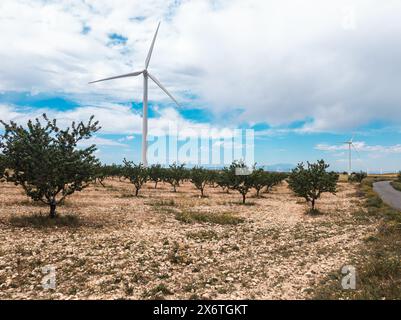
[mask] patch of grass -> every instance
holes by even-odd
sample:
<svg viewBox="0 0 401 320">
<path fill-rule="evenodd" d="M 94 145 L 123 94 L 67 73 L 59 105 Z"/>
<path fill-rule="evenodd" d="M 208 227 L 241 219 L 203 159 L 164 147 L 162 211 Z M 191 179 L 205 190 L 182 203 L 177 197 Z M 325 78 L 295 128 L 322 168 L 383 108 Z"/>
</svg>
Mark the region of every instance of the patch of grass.
<svg viewBox="0 0 401 320">
<path fill-rule="evenodd" d="M 244 206 L 254 206 L 258 204 L 255 202 L 249 202 L 249 201 L 244 203 L 240 202 L 237 202 L 236 204 Z"/>
<path fill-rule="evenodd" d="M 163 283 L 160 283 L 160 284 L 146 292 L 144 294 L 145 297 L 153 298 L 157 298 L 164 295 L 171 295 L 173 294 L 169 288 Z"/>
<path fill-rule="evenodd" d="M 390 183 L 392 187 L 398 191 L 401 191 L 401 182 L 397 181 L 393 181 Z"/>
<path fill-rule="evenodd" d="M 75 228 L 81 226 L 81 222 L 77 215 L 72 214 L 62 215 L 52 219 L 47 215 L 37 214 L 27 216 L 17 216 L 9 218 L 9 222 L 12 226 L 19 227 L 25 227 L 42 228 L 65 227 L 71 227 Z"/>
<path fill-rule="evenodd" d="M 105 186 L 104 188 L 110 191 L 120 191 L 120 188 L 117 187 L 112 185 L 105 185 Z"/>
<path fill-rule="evenodd" d="M 216 232 L 212 230 L 200 230 L 202 231 L 189 232 L 186 234 L 188 238 L 194 239 L 197 240 L 211 240 L 218 239 L 218 236 Z"/>
<path fill-rule="evenodd" d="M 174 242 L 172 250 L 170 254 L 169 255 L 169 259 L 171 263 L 176 264 L 186 264 L 188 265 L 192 263 L 192 261 L 189 257 L 186 251 L 186 247 L 179 244 L 178 242 Z"/>
<path fill-rule="evenodd" d="M 314 299 L 370 299 L 374 300 L 381 299 L 401 299 L 401 212 L 391 208 L 379 200 L 372 188 L 372 183 L 378 180 L 370 177 L 363 182 L 360 188 L 365 194 L 366 199 L 364 210 L 359 210 L 355 216 L 361 218 L 364 214 L 369 223 L 375 222 L 379 224 L 376 234 L 369 236 L 366 240 L 362 250 L 358 253 L 358 257 L 357 261 L 351 261 L 347 264 L 355 265 L 357 274 L 356 290 L 343 290 L 341 287 L 341 281 L 344 275 L 339 271 L 333 272 L 331 276 L 323 280 L 321 284 L 315 292 Z"/>
<path fill-rule="evenodd" d="M 369 209 L 369 207 L 380 208 L 382 206 L 383 202 L 378 196 L 371 196 L 373 197 L 368 197 L 368 199 L 366 201 L 366 205 Z"/>
<path fill-rule="evenodd" d="M 214 213 L 194 211 L 184 211 L 176 213 L 175 218 L 179 221 L 186 223 L 192 223 L 196 222 L 205 223 L 211 223 L 225 225 L 235 225 L 243 222 L 244 219 L 236 216 L 231 213 L 227 212 L 223 213 Z"/>
<path fill-rule="evenodd" d="M 133 193 L 125 193 L 118 195 L 117 198 L 136 198 L 135 194 Z M 139 195 L 138 196 L 139 198 Z"/>
<path fill-rule="evenodd" d="M 146 203 L 146 205 L 152 206 L 155 207 L 172 207 L 176 207 L 177 205 L 177 204 L 174 199 L 169 199 L 171 200 L 159 200 Z"/>
<path fill-rule="evenodd" d="M 319 209 L 314 208 L 316 209 L 312 209 L 311 208 L 307 209 L 306 213 L 307 215 L 316 216 L 323 215 L 323 211 L 322 213 Z"/>
<path fill-rule="evenodd" d="M 173 198 L 169 200 L 160 200 L 144 203 L 147 205 L 151 206 L 153 211 L 160 213 L 173 214 L 175 214 L 177 211 L 176 207 L 178 207 L 178 205 Z"/>
</svg>

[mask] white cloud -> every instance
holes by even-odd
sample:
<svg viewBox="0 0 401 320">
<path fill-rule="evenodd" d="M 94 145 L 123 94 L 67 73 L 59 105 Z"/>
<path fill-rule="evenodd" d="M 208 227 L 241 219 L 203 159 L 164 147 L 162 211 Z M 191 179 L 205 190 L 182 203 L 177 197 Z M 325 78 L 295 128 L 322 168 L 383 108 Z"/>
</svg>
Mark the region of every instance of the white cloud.
<svg viewBox="0 0 401 320">
<path fill-rule="evenodd" d="M 52 109 L 22 108 L 14 106 L 0 104 L 0 119 L 6 122 L 13 121 L 19 124 L 26 124 L 28 120 L 37 118 L 41 119 L 41 114 L 46 113 L 49 118 L 53 119 L 57 119 L 59 126 L 66 127 L 70 125 L 72 121 L 78 122 L 79 121 L 87 122 L 93 114 L 101 127 L 100 134 L 116 134 L 120 135 L 124 134 L 129 135 L 115 144 L 127 140 L 135 139 L 133 135 L 142 133 L 142 116 L 134 111 L 128 106 L 116 104 L 105 104 L 97 106 L 84 106 L 69 110 L 59 111 Z M 148 133 L 152 136 L 161 136 L 176 132 L 181 140 L 191 137 L 211 137 L 216 138 L 232 137 L 234 134 L 234 130 L 229 128 L 212 126 L 207 123 L 196 123 L 183 118 L 177 110 L 170 108 L 158 109 L 156 117 L 150 118 L 148 125 Z M 101 138 L 97 137 L 98 144 L 111 145 L 111 140 L 101 140 Z"/>
<path fill-rule="evenodd" d="M 128 147 L 127 145 L 113 140 L 100 137 L 96 136 L 93 136 L 92 138 L 84 140 L 82 140 L 79 142 L 79 146 L 83 147 L 87 147 L 92 145 L 101 146 L 113 146 L 124 147 Z"/>
<path fill-rule="evenodd" d="M 355 148 L 351 151 L 357 150 L 358 152 L 381 153 L 401 153 L 401 144 L 387 146 L 381 145 L 368 145 L 364 142 L 360 142 L 356 141 L 353 144 Z M 332 152 L 342 151 L 344 150 L 348 150 L 349 146 L 345 144 L 341 145 L 318 144 L 315 147 L 316 150 Z"/>
<path fill-rule="evenodd" d="M 105 76 L 129 72 L 142 67 L 157 21 L 163 20 L 151 63 L 151 70 L 172 93 L 186 106 L 186 94 L 198 96 L 197 103 L 217 114 L 229 114 L 229 110 L 243 107 L 244 113 L 232 121 L 265 122 L 274 125 L 285 125 L 294 121 L 310 120 L 303 130 L 308 132 L 345 130 L 379 120 L 401 125 L 401 95 L 398 85 L 401 81 L 400 62 L 401 45 L 396 41 L 401 35 L 400 2 L 396 0 L 340 0 L 335 2 L 326 0 L 294 1 L 237 0 L 203 1 L 152 0 L 148 1 L 102 0 L 72 1 L 2 0 L 0 4 L 0 28 L 8 32 L 1 32 L 0 63 L 0 91 L 58 92 L 79 97 L 85 106 L 88 102 L 141 100 L 141 79 L 126 79 L 88 86 L 86 82 Z M 355 29 L 344 28 L 344 8 L 354 7 Z M 139 126 L 137 115 L 131 115 L 129 119 L 120 119 L 118 109 L 112 120 L 120 123 L 120 130 L 131 120 L 129 128 Z M 168 97 L 152 84 L 149 99 L 156 101 L 169 101 Z M 128 38 L 126 45 L 110 46 L 109 35 L 115 33 Z M 83 34 L 84 25 L 90 31 Z"/>
</svg>

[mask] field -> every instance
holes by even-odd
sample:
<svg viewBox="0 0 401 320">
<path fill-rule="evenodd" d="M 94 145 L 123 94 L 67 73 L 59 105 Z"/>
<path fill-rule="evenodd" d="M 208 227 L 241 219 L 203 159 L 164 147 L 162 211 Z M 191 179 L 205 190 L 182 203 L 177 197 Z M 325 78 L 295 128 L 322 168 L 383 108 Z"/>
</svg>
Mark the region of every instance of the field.
<svg viewBox="0 0 401 320">
<path fill-rule="evenodd" d="M 95 185 L 73 195 L 59 209 L 60 218 L 53 225 L 42 217 L 48 214 L 48 207 L 31 202 L 19 187 L 4 183 L 0 184 L 0 299 L 86 299 L 90 298 L 113 299 L 207 299 L 303 299 L 313 297 L 314 291 L 330 274 L 357 257 L 362 243 L 375 230 L 376 224 L 363 222 L 355 215 L 363 200 L 357 196 L 355 185 L 340 182 L 337 195 L 324 195 L 317 205 L 322 215 L 305 215 L 306 205 L 302 199 L 295 197 L 284 183 L 262 198 L 250 197 L 247 205 L 240 205 L 240 195 L 232 191 L 228 195 L 219 188 L 206 188 L 207 198 L 199 198 L 199 192 L 189 183 L 183 184 L 175 194 L 168 185 L 161 183 L 156 191 L 149 182 L 140 193 L 140 197 L 133 197 L 133 186 L 129 182 L 107 179 L 104 186 Z M 49 264 L 56 268 L 56 290 L 43 290 L 41 283 L 43 277 L 42 268 Z"/>
</svg>

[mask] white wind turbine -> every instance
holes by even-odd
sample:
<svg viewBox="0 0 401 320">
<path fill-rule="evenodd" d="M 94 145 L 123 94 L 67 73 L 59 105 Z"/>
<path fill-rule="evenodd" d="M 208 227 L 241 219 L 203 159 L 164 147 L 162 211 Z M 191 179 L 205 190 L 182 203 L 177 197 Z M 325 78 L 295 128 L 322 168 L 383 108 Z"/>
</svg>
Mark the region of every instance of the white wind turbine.
<svg viewBox="0 0 401 320">
<path fill-rule="evenodd" d="M 356 150 L 354 143 L 353 145 L 353 141 L 354 137 L 353 137 L 348 141 L 343 142 L 346 144 L 348 144 L 349 156 L 349 160 L 348 175 L 351 175 L 352 171 L 352 150 L 350 149 L 354 148 L 354 149 L 358 154 L 357 148 Z"/>
<path fill-rule="evenodd" d="M 95 81 L 89 82 L 89 84 L 116 79 L 130 77 L 135 77 L 143 74 L 143 80 L 144 78 L 143 87 L 143 114 L 142 137 L 142 163 L 145 167 L 148 165 L 147 158 L 147 144 L 148 122 L 148 77 L 159 86 L 175 103 L 179 106 L 178 102 L 174 98 L 160 82 L 154 76 L 149 73 L 148 68 L 154 46 L 158 31 L 160 26 L 160 22 L 159 22 L 145 62 L 145 67 L 143 70 L 121 75 L 103 79 Z"/>
</svg>

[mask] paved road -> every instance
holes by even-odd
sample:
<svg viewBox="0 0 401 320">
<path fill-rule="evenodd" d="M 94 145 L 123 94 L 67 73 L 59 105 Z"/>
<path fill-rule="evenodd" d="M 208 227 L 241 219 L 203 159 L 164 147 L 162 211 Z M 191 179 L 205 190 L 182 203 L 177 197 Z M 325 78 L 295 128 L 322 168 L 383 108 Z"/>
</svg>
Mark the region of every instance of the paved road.
<svg viewBox="0 0 401 320">
<path fill-rule="evenodd" d="M 380 181 L 382 182 L 377 182 L 373 184 L 373 188 L 375 192 L 379 194 L 379 195 L 385 203 L 394 208 L 401 211 L 401 192 L 396 190 L 391 186 L 389 181 Z"/>
</svg>

